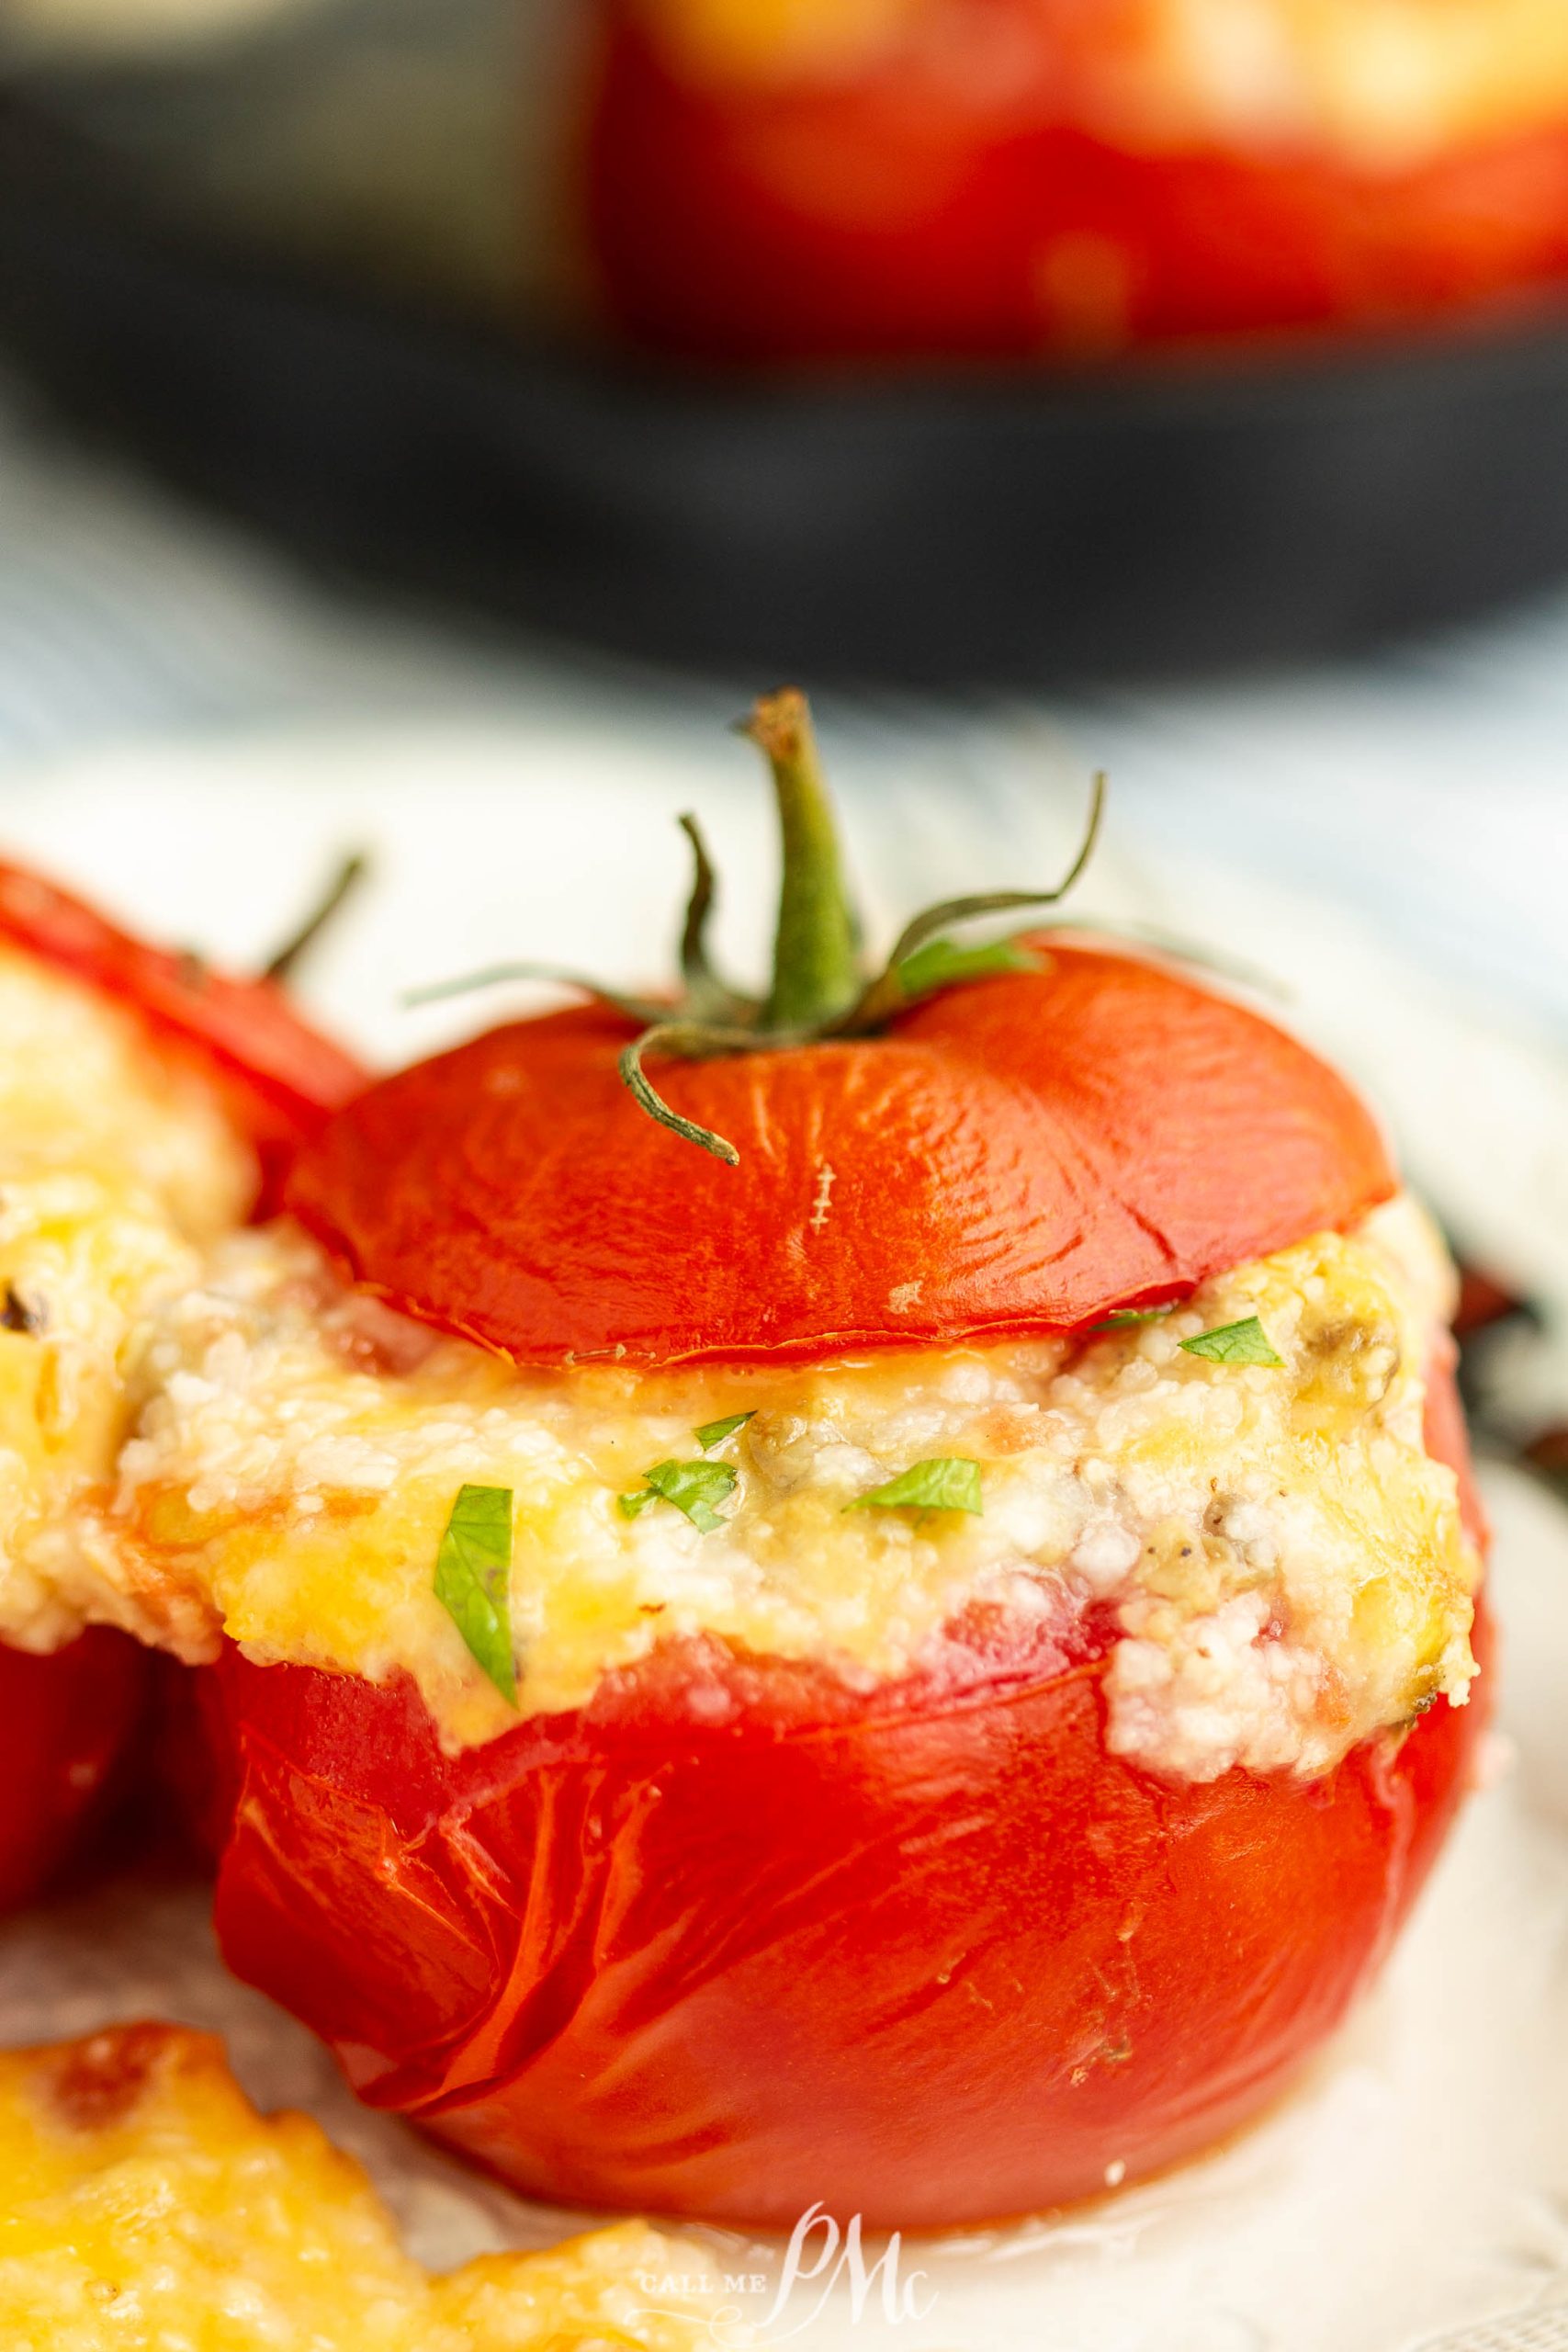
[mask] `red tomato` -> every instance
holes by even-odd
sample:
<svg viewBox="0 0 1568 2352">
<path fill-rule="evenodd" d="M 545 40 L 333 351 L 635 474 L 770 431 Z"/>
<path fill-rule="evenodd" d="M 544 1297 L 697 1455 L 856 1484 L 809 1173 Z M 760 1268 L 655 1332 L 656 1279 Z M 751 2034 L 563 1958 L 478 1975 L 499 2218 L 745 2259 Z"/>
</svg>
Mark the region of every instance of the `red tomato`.
<svg viewBox="0 0 1568 2352">
<path fill-rule="evenodd" d="M 526 2191 L 574 2203 L 628 2205 L 789 2228 L 813 2202 L 872 2224 L 946 2226 L 1035 2210 L 1168 2165 L 1220 2137 L 1280 2093 L 1365 1986 L 1419 1888 L 1462 1791 L 1487 1704 L 1438 1702 L 1410 1729 L 1367 1743 L 1310 1784 L 1234 1770 L 1210 1786 L 1163 1783 L 1105 1750 L 1101 1688 L 1111 1628 L 1083 1618 L 1022 1631 L 975 1612 L 950 1669 L 856 1695 L 819 1670 L 677 1643 L 606 1685 L 585 1712 L 529 1721 L 493 1744 L 449 1758 L 412 1686 L 249 1663 L 232 1650 L 207 1683 L 211 1731 L 239 1785 L 218 1883 L 217 1927 L 227 1961 L 328 2040 L 362 2098 L 419 2122 Z M 1431 1442 L 1463 1441 L 1446 1371 L 1438 1371 Z M 714 1721 L 716 1679 L 734 1703 Z"/>
<path fill-rule="evenodd" d="M 266 1185 L 272 1183 L 299 1140 L 365 1080 L 359 1065 L 308 1025 L 273 983 L 229 978 L 123 933 L 93 908 L 25 869 L 0 863 L 0 939 L 99 990 L 144 1021 L 153 1049 L 173 1054 L 213 1080 L 239 1127 L 256 1147 Z M 0 1908 L 23 1901 L 56 1872 L 109 1792 L 141 1722 L 149 1665 L 138 1645 L 119 1632 L 97 1627 L 53 1655 L 38 1656 L 0 1645 Z"/>
<path fill-rule="evenodd" d="M 608 0 L 581 167 L 591 262 L 609 319 L 647 343 L 708 359 L 757 361 L 908 355 L 1089 358 L 1176 339 L 1332 326 L 1389 327 L 1539 297 L 1568 277 L 1568 119 L 1473 133 L 1416 161 L 1357 162 L 1309 128 L 1284 134 L 1269 125 L 1222 145 L 1210 131 L 1171 130 L 1158 118 L 1184 102 L 1159 86 L 1156 39 L 1134 8 L 1089 9 L 1052 0 L 938 0 L 893 11 L 884 38 L 819 62 L 750 52 L 738 66 L 685 22 L 705 13 L 677 0 Z M 1125 138 L 1107 128 L 1128 113 Z"/>
<path fill-rule="evenodd" d="M 0 1645 L 0 1910 L 17 1906 L 55 1876 L 112 1796 L 115 1772 L 137 1732 L 145 1702 L 147 1660 L 139 1645 L 118 1631 L 98 1626 L 55 1653 L 39 1657 Z"/>
<path fill-rule="evenodd" d="M 290 1172 L 285 1200 L 355 1277 L 403 1309 L 529 1363 L 602 1354 L 641 1363 L 780 1357 L 1072 1328 L 1122 1305 L 1169 1299 L 1224 1269 L 1358 1216 L 1393 1192 L 1396 1180 L 1374 1122 L 1347 1085 L 1292 1037 L 1171 967 L 1051 938 L 1044 966 L 943 993 L 898 1016 L 886 1035 L 660 1069 L 669 1102 L 739 1148 L 739 1166 L 727 1168 L 645 1118 L 617 1077 L 616 1059 L 634 1025 L 592 1007 L 514 1023 L 380 1082 L 331 1124 Z"/>
</svg>

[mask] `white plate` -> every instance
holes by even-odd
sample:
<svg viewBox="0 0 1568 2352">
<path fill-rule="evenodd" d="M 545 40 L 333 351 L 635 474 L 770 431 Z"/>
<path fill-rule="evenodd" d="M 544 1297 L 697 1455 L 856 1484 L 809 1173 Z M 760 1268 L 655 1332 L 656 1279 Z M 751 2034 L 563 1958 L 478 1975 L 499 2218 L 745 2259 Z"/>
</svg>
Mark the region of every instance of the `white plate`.
<svg viewBox="0 0 1568 2352">
<path fill-rule="evenodd" d="M 801 2282 L 776 2312 L 781 2250 L 713 2240 L 713 2272 L 769 2281 L 731 2300 L 765 2342 L 953 2352 L 1405 2352 L 1484 2321 L 1563 2307 L 1529 2343 L 1568 2346 L 1568 1515 L 1515 1473 L 1496 1469 L 1486 1481 L 1499 1532 L 1497 1586 L 1509 1645 L 1506 1713 L 1517 1764 L 1473 1804 L 1382 1989 L 1308 2084 L 1252 2134 L 1164 2182 L 997 2238 L 901 2246 L 899 2311 L 887 2315 L 886 2267 L 857 2312 L 851 2280 Z M 44 780 L 10 798 L 6 845 L 26 849 L 165 933 L 243 957 L 276 935 L 335 845 L 368 838 L 381 854 L 381 887 L 322 960 L 321 1001 L 372 1049 L 404 1055 L 480 1018 L 489 1007 L 400 1015 L 399 987 L 508 953 L 594 961 L 624 979 L 659 967 L 682 875 L 667 819 L 676 807 L 717 798 L 723 843 L 753 876 L 726 928 L 737 949 L 764 904 L 762 808 L 735 796 L 719 750 L 694 778 L 687 759 L 564 729 L 558 734 L 349 738 L 130 753 Z M 1486 1231 L 1495 1260 L 1568 1299 L 1568 1246 L 1552 1210 L 1568 1168 L 1568 1120 L 1554 1060 L 1450 1001 L 1342 918 L 1212 873 L 1148 869 L 1132 855 L 1113 866 L 1094 898 L 1201 934 L 1210 926 L 1300 983 L 1299 1015 L 1383 1085 L 1427 1180 Z M 371 2165 L 424 2257 L 446 2265 L 486 2245 L 548 2241 L 577 2218 L 521 2205 L 354 2106 L 309 2036 L 218 1968 L 197 1894 L 122 1888 L 39 1913 L 0 1929 L 0 2039 L 17 2043 L 150 2012 L 220 2027 L 256 2098 L 308 2107 Z M 861 815 L 904 886 L 922 865 L 946 889 L 982 878 L 957 813 L 919 795 Z M 1057 863 L 1070 819 L 1064 790 L 1011 861 Z M 1488 1129 L 1456 1112 L 1483 1090 Z"/>
</svg>

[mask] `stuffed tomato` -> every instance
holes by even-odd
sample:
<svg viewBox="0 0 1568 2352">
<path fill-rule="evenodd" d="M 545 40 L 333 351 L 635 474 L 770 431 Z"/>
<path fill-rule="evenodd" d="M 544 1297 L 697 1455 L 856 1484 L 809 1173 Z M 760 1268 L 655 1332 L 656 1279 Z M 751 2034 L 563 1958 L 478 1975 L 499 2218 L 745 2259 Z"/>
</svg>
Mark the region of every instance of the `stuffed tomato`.
<svg viewBox="0 0 1568 2352">
<path fill-rule="evenodd" d="M 130 1418 L 128 1381 L 141 1317 L 198 1279 L 202 1250 L 249 1215 L 264 1174 L 363 1079 L 355 1065 L 305 1026 L 271 983 L 233 981 L 136 940 L 35 874 L 0 864 L 0 1906 L 19 1903 L 58 1871 L 110 1792 L 145 1711 L 146 1654 L 122 1629 L 138 1616 L 118 1579 L 106 1576 L 93 1539 L 91 1504 L 108 1485 Z"/>
<path fill-rule="evenodd" d="M 1568 24 L 1556 0 L 1414 0 L 1395 12 L 1354 0 L 1250 0 L 1217 12 L 1186 0 L 795 0 L 761 10 L 746 0 L 606 0 L 580 167 L 592 265 L 609 318 L 644 341 L 711 358 L 760 361 L 922 355 L 1092 359 L 1175 340 L 1329 327 L 1387 329 L 1540 300 L 1568 274 Z"/>
<path fill-rule="evenodd" d="M 1443 1836 L 1484 1716 L 1479 1540 L 1450 1369 L 1450 1269 L 1358 1098 L 1301 1044 L 1176 967 L 1057 929 L 971 947 L 953 936 L 976 900 L 918 917 L 879 976 L 864 975 L 799 697 L 777 696 L 753 720 L 773 764 L 786 843 L 775 978 L 766 1001 L 725 988 L 702 946 L 711 878 L 701 847 L 679 1002 L 600 1001 L 508 1024 L 363 1093 L 293 1163 L 285 1220 L 229 1240 L 146 1346 L 142 1408 L 103 1534 L 209 1674 L 220 1943 L 230 1962 L 328 2040 L 355 2086 L 537 2195 L 791 2226 L 815 2202 L 873 2223 L 940 2226 L 1021 2212 L 1142 2175 L 1213 2142 L 1280 2091 L 1377 1970 Z"/>
</svg>

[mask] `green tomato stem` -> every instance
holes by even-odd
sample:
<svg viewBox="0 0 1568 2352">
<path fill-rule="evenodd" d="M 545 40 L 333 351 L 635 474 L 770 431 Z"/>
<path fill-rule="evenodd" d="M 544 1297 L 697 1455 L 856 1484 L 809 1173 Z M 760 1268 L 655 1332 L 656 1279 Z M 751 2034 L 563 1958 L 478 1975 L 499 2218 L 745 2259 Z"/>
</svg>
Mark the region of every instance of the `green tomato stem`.
<svg viewBox="0 0 1568 2352">
<path fill-rule="evenodd" d="M 817 1031 L 839 1018 L 855 1002 L 863 985 L 854 914 L 848 894 L 833 808 L 824 781 L 806 698 L 793 688 L 760 699 L 743 729 L 762 750 L 772 767 L 781 826 L 783 866 L 772 986 L 763 1022 L 771 1032 Z"/>
</svg>

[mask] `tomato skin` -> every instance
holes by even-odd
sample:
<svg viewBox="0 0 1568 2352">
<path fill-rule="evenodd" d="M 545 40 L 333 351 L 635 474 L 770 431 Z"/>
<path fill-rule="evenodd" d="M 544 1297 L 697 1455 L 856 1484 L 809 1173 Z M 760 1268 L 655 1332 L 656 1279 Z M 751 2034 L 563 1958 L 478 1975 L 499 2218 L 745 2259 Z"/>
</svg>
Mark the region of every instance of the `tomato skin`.
<svg viewBox="0 0 1568 2352">
<path fill-rule="evenodd" d="M 1073 119 L 1075 45 L 1086 39 L 1032 7 L 970 7 L 973 36 L 1009 60 L 993 82 L 921 58 L 917 42 L 842 78 L 705 76 L 658 38 L 634 3 L 610 6 L 584 141 L 581 195 L 592 267 L 607 318 L 643 343 L 707 360 L 757 362 L 909 356 L 1099 360 L 1138 346 L 1291 330 L 1407 325 L 1544 297 L 1568 279 L 1568 123 L 1489 135 L 1404 168 L 1358 168 L 1305 141 L 1123 150 Z"/>
<path fill-rule="evenodd" d="M 237 1777 L 215 1911 L 225 1959 L 328 2040 L 362 2098 L 415 2120 L 526 2192 L 573 2203 L 625 2205 L 789 2229 L 812 2202 L 877 2225 L 942 2227 L 1003 2217 L 1096 2192 L 1117 2165 L 1135 2178 L 1213 2143 L 1279 2093 L 1369 1982 L 1425 1877 L 1465 1785 L 1488 1702 L 1437 1702 L 1410 1730 L 1365 1743 L 1317 1781 L 1231 1772 L 1209 1786 L 1163 1782 L 1105 1749 L 1101 1683 L 1112 1631 L 1101 1619 L 1010 1624 L 976 1614 L 958 1633 L 947 1667 L 863 1695 L 820 1672 L 683 1641 L 607 1684 L 581 1713 L 531 1720 L 492 1744 L 447 1758 L 413 1689 L 227 1657 L 205 1681 L 210 1735 Z"/>
<path fill-rule="evenodd" d="M 110 1798 L 118 1768 L 130 1752 L 143 1716 L 149 1662 L 140 1645 L 118 1630 L 96 1626 L 51 1655 L 36 1655 L 0 1645 L 0 1911 L 27 1902 L 58 1873 Z"/>
<path fill-rule="evenodd" d="M 1169 1300 L 1225 1269 L 1357 1218 L 1393 1193 L 1397 1182 L 1376 1123 L 1342 1080 L 1283 1031 L 1169 967 L 1093 944 L 1051 942 L 1043 967 L 951 989 L 904 1013 L 886 1035 L 656 1068 L 657 1082 L 675 1109 L 735 1143 L 741 1161 L 732 1169 L 652 1123 L 627 1093 L 615 1065 L 632 1025 L 595 1006 L 513 1023 L 380 1082 L 348 1105 L 297 1159 L 283 1197 L 351 1277 L 405 1311 L 524 1362 L 550 1364 L 597 1354 L 633 1363 L 784 1359 L 1075 1328 L 1122 1305 Z"/>
<path fill-rule="evenodd" d="M 306 1023 L 278 985 L 263 978 L 235 978 L 123 932 L 95 908 L 27 869 L 0 861 L 0 938 L 122 1003 L 145 1024 L 154 1045 L 190 1064 L 216 1084 L 238 1128 L 255 1145 L 268 1178 L 275 1178 L 299 1140 L 365 1084 L 367 1074 L 360 1063 Z"/>
</svg>

